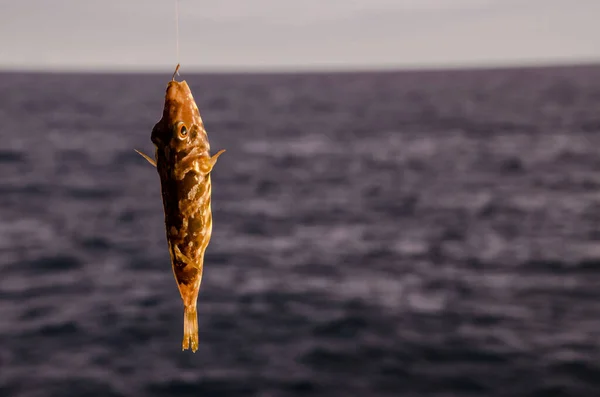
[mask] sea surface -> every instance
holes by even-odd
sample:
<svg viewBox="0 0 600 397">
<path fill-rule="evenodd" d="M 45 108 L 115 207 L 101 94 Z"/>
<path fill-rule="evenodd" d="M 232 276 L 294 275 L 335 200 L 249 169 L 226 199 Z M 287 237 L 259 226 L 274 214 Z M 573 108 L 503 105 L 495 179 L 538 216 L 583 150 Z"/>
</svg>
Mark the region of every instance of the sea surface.
<svg viewBox="0 0 600 397">
<path fill-rule="evenodd" d="M 183 306 L 170 266 L 158 174 L 133 148 L 153 154 L 150 131 L 161 115 L 165 88 L 170 75 L 0 74 L 0 397 L 135 396 L 209 396 L 596 397 L 600 396 L 600 66 L 494 70 L 324 74 L 238 75 L 182 75 L 191 86 L 209 134 L 212 150 L 226 149 L 212 172 L 214 227 L 198 303 L 200 342 L 198 353 L 182 352 Z"/>
</svg>

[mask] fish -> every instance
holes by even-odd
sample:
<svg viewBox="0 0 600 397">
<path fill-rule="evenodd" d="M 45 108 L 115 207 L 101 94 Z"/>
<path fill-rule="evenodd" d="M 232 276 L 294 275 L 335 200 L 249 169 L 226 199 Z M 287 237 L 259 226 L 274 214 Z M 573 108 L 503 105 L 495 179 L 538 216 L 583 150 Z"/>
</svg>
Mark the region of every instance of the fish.
<svg viewBox="0 0 600 397">
<path fill-rule="evenodd" d="M 178 63 L 171 80 L 167 85 L 162 116 L 152 129 L 151 140 L 155 147 L 155 159 L 135 149 L 133 149 L 157 169 L 160 180 L 166 230 L 166 238 L 173 272 L 184 306 L 184 328 L 182 350 L 190 349 L 195 353 L 198 348 L 198 328 L 197 301 L 203 273 L 205 252 L 210 241 L 212 233 L 211 187 L 211 174 L 219 156 L 225 152 L 224 148 L 211 156 L 208 136 L 198 108 L 186 81 L 176 81 L 175 77 L 180 67 Z"/>
</svg>

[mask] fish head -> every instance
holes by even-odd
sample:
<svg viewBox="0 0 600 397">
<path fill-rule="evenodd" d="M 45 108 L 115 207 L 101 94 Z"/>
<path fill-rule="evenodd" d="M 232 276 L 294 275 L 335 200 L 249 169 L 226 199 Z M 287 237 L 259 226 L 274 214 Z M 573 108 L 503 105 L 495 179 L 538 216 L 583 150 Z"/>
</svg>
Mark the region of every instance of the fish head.
<svg viewBox="0 0 600 397">
<path fill-rule="evenodd" d="M 186 151 L 190 148 L 194 147 L 203 152 L 210 150 L 208 139 L 199 110 L 192 95 L 191 91 L 186 81 L 177 82 L 179 81 L 171 80 L 167 86 L 163 114 L 161 119 L 155 126 L 152 132 L 151 140 L 160 152 L 167 148 L 176 152 Z"/>
</svg>

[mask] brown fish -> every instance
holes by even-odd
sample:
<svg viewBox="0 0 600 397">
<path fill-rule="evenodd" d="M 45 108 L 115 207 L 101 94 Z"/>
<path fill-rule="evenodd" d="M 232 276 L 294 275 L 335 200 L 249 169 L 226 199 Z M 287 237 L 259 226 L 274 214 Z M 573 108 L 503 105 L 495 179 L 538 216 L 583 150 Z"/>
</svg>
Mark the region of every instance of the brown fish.
<svg viewBox="0 0 600 397">
<path fill-rule="evenodd" d="M 196 305 L 203 272 L 204 254 L 210 240 L 212 231 L 211 194 L 211 179 L 210 174 L 218 158 L 226 150 L 221 150 L 211 157 L 208 138 L 197 106 L 186 81 L 174 81 L 180 65 L 178 64 L 173 77 L 167 86 L 164 109 L 162 117 L 152 130 L 151 139 L 156 148 L 155 160 L 138 151 L 145 158 L 156 167 L 160 177 L 166 228 L 166 234 L 173 271 L 184 305 L 184 332 L 182 350 L 190 348 L 195 352 L 198 348 L 198 327 Z"/>
</svg>

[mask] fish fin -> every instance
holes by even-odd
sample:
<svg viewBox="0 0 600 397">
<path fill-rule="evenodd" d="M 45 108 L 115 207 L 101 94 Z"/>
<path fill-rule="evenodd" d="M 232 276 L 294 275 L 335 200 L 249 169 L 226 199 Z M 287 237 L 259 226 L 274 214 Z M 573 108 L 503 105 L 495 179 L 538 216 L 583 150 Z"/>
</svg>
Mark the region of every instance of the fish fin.
<svg viewBox="0 0 600 397">
<path fill-rule="evenodd" d="M 134 149 L 136 152 L 146 159 L 149 163 L 155 167 L 157 167 L 156 163 L 152 158 L 145 154 L 141 152 L 136 149 Z"/>
<path fill-rule="evenodd" d="M 224 149 L 222 149 L 217 152 L 217 153 L 212 156 L 210 160 L 214 166 L 215 163 L 216 165 L 216 162 L 219 156 L 225 152 L 227 151 Z"/>
<path fill-rule="evenodd" d="M 182 350 L 190 349 L 195 353 L 198 349 L 198 322 L 197 311 L 196 306 L 186 305 L 184 308 L 184 333 L 182 345 Z"/>
<path fill-rule="evenodd" d="M 201 165 L 200 163 L 200 168 L 207 174 L 211 172 L 213 168 L 217 161 L 218 157 L 226 151 L 225 149 L 222 149 L 212 156 L 212 157 L 203 159 Z"/>
</svg>

